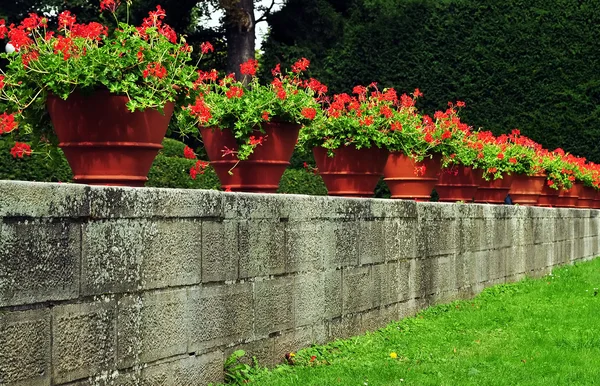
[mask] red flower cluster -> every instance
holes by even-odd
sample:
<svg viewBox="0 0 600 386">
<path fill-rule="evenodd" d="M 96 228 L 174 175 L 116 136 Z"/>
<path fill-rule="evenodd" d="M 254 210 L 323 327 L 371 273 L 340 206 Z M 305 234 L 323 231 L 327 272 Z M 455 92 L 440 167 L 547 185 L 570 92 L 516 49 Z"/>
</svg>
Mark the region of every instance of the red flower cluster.
<svg viewBox="0 0 600 386">
<path fill-rule="evenodd" d="M 191 115 L 197 118 L 200 124 L 205 124 L 210 120 L 212 116 L 209 108 L 206 104 L 201 98 L 197 98 L 194 106 L 188 106 Z"/>
<path fill-rule="evenodd" d="M 246 75 L 255 76 L 258 68 L 258 61 L 253 59 L 250 59 L 244 63 L 243 62 L 240 66 L 240 72 L 242 75 Z"/>
<path fill-rule="evenodd" d="M 294 73 L 297 73 L 305 71 L 309 66 L 310 65 L 310 61 L 306 58 L 302 58 L 293 64 L 291 68 Z"/>
<path fill-rule="evenodd" d="M 58 22 L 59 29 L 72 29 L 76 22 L 76 16 L 71 14 L 71 12 L 67 10 L 68 11 L 63 11 L 60 15 L 59 13 Z"/>
<path fill-rule="evenodd" d="M 16 158 L 23 158 L 24 154 L 30 156 L 32 152 L 31 148 L 28 144 L 19 142 L 16 142 L 10 152 L 13 157 Z"/>
<path fill-rule="evenodd" d="M 8 133 L 16 129 L 17 127 L 17 123 L 15 122 L 15 118 L 13 114 L 7 114 L 6 112 L 0 115 L 0 135 L 4 133 Z"/>
<path fill-rule="evenodd" d="M 148 17 L 144 18 L 141 26 L 136 28 L 141 38 L 147 39 L 148 37 L 147 32 L 148 28 L 156 27 L 158 29 L 159 33 L 166 37 L 171 43 L 175 44 L 177 41 L 177 37 L 175 32 L 170 26 L 162 22 L 166 16 L 164 9 L 158 4 L 155 11 L 150 11 Z"/>
<path fill-rule="evenodd" d="M 120 4 L 120 0 L 101 0 L 100 4 L 100 8 L 102 11 L 107 10 L 114 13 L 119 6 Z"/>
<path fill-rule="evenodd" d="M 205 170 L 209 165 L 209 162 L 206 161 L 198 160 L 195 165 L 191 168 L 189 172 L 190 176 L 192 179 L 196 179 L 197 175 L 200 174 L 204 174 Z"/>
<path fill-rule="evenodd" d="M 316 115 L 316 109 L 312 108 L 303 108 L 301 112 L 302 115 L 308 119 L 311 120 L 315 119 Z"/>
<path fill-rule="evenodd" d="M 262 136 L 258 137 L 258 138 L 254 136 L 250 136 L 249 139 L 249 143 L 250 145 L 256 147 L 254 146 L 262 145 L 263 141 L 265 140 L 266 136 Z"/>
<path fill-rule="evenodd" d="M 207 54 L 209 52 L 213 52 L 214 50 L 214 48 L 210 42 L 203 42 L 200 47 L 203 54 Z"/>
<path fill-rule="evenodd" d="M 235 98 L 240 98 L 244 95 L 244 91 L 243 88 L 235 86 L 232 86 L 226 93 L 226 95 L 228 99 Z"/>
<path fill-rule="evenodd" d="M 184 151 L 184 157 L 187 159 L 196 159 L 196 155 L 191 147 L 185 146 Z"/>
<path fill-rule="evenodd" d="M 5 38 L 8 31 L 7 26 L 6 28 L 6 23 L 4 19 L 0 19 L 0 39 L 4 39 Z"/>
<path fill-rule="evenodd" d="M 160 79 L 163 79 L 167 74 L 167 69 L 159 63 L 157 62 L 153 62 L 155 63 L 149 63 L 146 68 L 143 72 L 143 78 L 147 78 L 152 75 Z"/>
</svg>

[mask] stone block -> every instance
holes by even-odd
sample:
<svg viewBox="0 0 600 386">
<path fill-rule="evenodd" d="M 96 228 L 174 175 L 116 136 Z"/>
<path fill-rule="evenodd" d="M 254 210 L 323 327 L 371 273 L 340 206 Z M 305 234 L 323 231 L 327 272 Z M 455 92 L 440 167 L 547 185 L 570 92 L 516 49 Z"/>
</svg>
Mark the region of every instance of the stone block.
<svg viewBox="0 0 600 386">
<path fill-rule="evenodd" d="M 144 245 L 141 251 L 141 267 L 140 286 L 145 289 L 162 288 L 197 284 L 201 282 L 201 250 L 204 246 L 203 237 L 204 229 L 199 220 L 191 219 L 169 220 L 158 221 L 147 225 L 153 229 L 145 234 Z"/>
<path fill-rule="evenodd" d="M 366 312 L 361 315 L 361 331 L 369 331 L 373 332 L 385 327 L 390 323 L 394 321 L 398 320 L 398 304 L 394 304 L 387 306 L 370 310 Z"/>
<path fill-rule="evenodd" d="M 488 267 L 490 263 L 489 260 L 489 255 L 487 251 L 479 251 L 474 253 L 475 269 L 475 283 L 473 284 L 480 283 L 484 283 L 490 281 L 489 273 L 489 269 Z"/>
<path fill-rule="evenodd" d="M 358 223 L 359 227 L 359 263 L 362 265 L 378 263 L 384 262 L 386 257 L 386 236 L 384 231 L 386 222 L 382 220 L 375 220 L 373 221 L 361 221 Z"/>
<path fill-rule="evenodd" d="M 255 220 L 241 221 L 239 224 L 239 233 L 238 246 L 240 255 L 239 266 L 239 278 L 256 277 L 283 274 L 285 271 L 286 260 L 285 253 L 285 223 L 278 220 Z"/>
<path fill-rule="evenodd" d="M 347 268 L 343 269 L 342 274 L 343 305 L 342 314 L 345 315 L 367 310 L 373 307 L 373 283 L 370 271 L 370 267 L 365 267 Z"/>
<path fill-rule="evenodd" d="M 407 260 L 397 262 L 390 262 L 382 264 L 374 265 L 371 268 L 373 287 L 373 307 L 385 306 L 407 300 L 409 296 L 409 284 L 410 262 Z"/>
<path fill-rule="evenodd" d="M 145 367 L 142 371 L 142 380 L 141 384 L 145 386 L 161 386 L 165 385 L 190 386 L 206 386 L 210 384 L 223 382 L 223 364 L 224 360 L 222 351 L 215 351 L 201 356 L 192 355 L 184 358 Z"/>
<path fill-rule="evenodd" d="M 457 253 L 472 252 L 479 249 L 479 245 L 480 225 L 484 220 L 468 217 L 457 217 L 456 240 L 457 240 L 456 251 Z"/>
<path fill-rule="evenodd" d="M 416 218 L 402 218 L 400 219 L 392 219 L 384 222 L 385 256 L 385 261 L 390 261 L 411 259 L 417 257 L 416 238 L 417 236 L 415 231 L 417 224 Z"/>
<path fill-rule="evenodd" d="M 54 222 L 35 220 L 21 220 L 14 222 L 0 222 L 0 307 L 15 305 L 37 303 L 43 301 L 73 299 L 79 295 L 80 247 L 81 228 L 79 224 L 64 222 Z"/>
<path fill-rule="evenodd" d="M 324 277 L 323 273 L 308 273 L 296 276 L 294 282 L 292 293 L 294 297 L 294 303 L 295 327 L 310 325 L 321 322 L 324 318 L 327 300 L 326 299 Z"/>
<path fill-rule="evenodd" d="M 525 246 L 520 245 L 516 245 L 509 248 L 507 252 L 506 267 L 506 275 L 509 277 L 520 274 L 524 274 L 526 270 L 526 250 Z"/>
<path fill-rule="evenodd" d="M 417 297 L 421 298 L 431 293 L 435 292 L 434 283 L 434 276 L 433 271 L 434 259 L 430 258 L 423 259 L 416 259 L 410 260 L 409 285 L 410 293 L 410 297 L 413 298 Z"/>
<path fill-rule="evenodd" d="M 283 217 L 282 212 L 283 205 L 285 201 L 291 199 L 283 195 L 266 194 L 238 193 L 233 194 L 223 194 L 223 215 L 225 219 L 242 220 L 257 220 L 266 219 L 279 221 L 279 219 Z"/>
<path fill-rule="evenodd" d="M 533 240 L 535 244 L 549 243 L 554 241 L 555 237 L 555 229 L 554 218 L 536 218 L 533 222 L 533 231 L 534 235 Z"/>
<path fill-rule="evenodd" d="M 326 319 L 331 319 L 342 315 L 343 294 L 342 287 L 342 269 L 336 270 L 328 270 L 323 273 L 324 281 L 325 303 L 325 308 L 323 316 Z"/>
<path fill-rule="evenodd" d="M 45 183 L 18 181 L 0 181 L 0 191 L 3 193 L 0 196 L 0 217 L 36 218 L 45 217 L 74 218 L 88 217 L 89 213 L 89 206 L 88 189 L 85 185 L 73 184 Z"/>
<path fill-rule="evenodd" d="M 189 317 L 190 321 L 189 351 L 198 353 L 208 350 L 216 346 L 226 345 L 253 338 L 254 311 L 255 303 L 253 299 L 252 283 L 237 283 L 235 284 L 222 284 L 191 289 L 189 291 L 190 313 Z"/>
<path fill-rule="evenodd" d="M 488 276 L 489 280 L 503 280 L 507 276 L 506 261 L 511 251 L 511 248 L 501 248 L 488 251 Z"/>
<path fill-rule="evenodd" d="M 295 318 L 294 311 L 294 295 L 293 291 L 294 287 L 294 277 L 281 277 L 276 279 L 259 281 L 254 283 L 254 292 L 255 320 L 254 327 L 257 338 L 265 336 L 271 333 L 283 331 L 293 328 Z"/>
<path fill-rule="evenodd" d="M 118 368 L 127 368 L 136 364 L 149 362 L 187 352 L 188 337 L 190 333 L 190 321 L 188 315 L 188 301 L 186 290 L 163 290 L 125 296 L 118 301 Z"/>
<path fill-rule="evenodd" d="M 324 266 L 324 261 L 333 262 L 335 254 L 335 227 L 334 223 L 322 220 L 313 220 L 306 222 L 291 221 L 287 223 L 285 229 L 286 235 L 285 239 L 286 245 L 286 273 L 300 272 L 309 272 L 322 271 Z"/>
<path fill-rule="evenodd" d="M 371 199 L 369 201 L 372 217 L 379 218 L 384 218 L 388 220 L 392 219 L 411 218 L 417 218 L 417 202 L 410 200 L 400 200 L 378 199 Z"/>
<path fill-rule="evenodd" d="M 84 224 L 82 246 L 82 294 L 87 295 L 93 295 L 107 293 L 114 293 L 134 291 L 140 288 L 141 284 L 140 280 L 142 259 L 147 247 L 147 240 L 157 237 L 156 224 L 145 220 L 127 220 L 95 221 Z"/>
<path fill-rule="evenodd" d="M 133 188 L 121 187 L 89 186 L 90 216 L 95 219 L 122 218 L 188 218 L 221 217 L 223 213 L 223 193 L 218 191 L 183 189 Z"/>
<path fill-rule="evenodd" d="M 235 221 L 224 221 L 204 220 L 202 223 L 202 282 L 205 283 L 213 281 L 229 281 L 236 280 L 238 276 L 239 253 L 238 252 L 238 223 Z"/>
<path fill-rule="evenodd" d="M 116 328 L 117 314 L 115 301 L 109 297 L 103 297 L 97 301 L 85 303 L 56 306 L 53 310 L 52 320 L 52 375 L 54 384 L 60 384 L 92 376 L 103 371 L 114 369 L 116 364 L 117 339 Z"/>
<path fill-rule="evenodd" d="M 359 234 L 360 230 L 358 222 L 352 221 L 346 221 L 340 220 L 333 223 L 333 238 L 334 248 L 335 248 L 333 257 L 330 259 L 325 258 L 325 268 L 338 268 L 358 265 L 359 259 Z"/>
<path fill-rule="evenodd" d="M 456 226 L 456 222 L 454 218 L 449 218 L 445 216 L 443 211 L 439 210 L 427 210 L 420 214 L 416 234 L 418 235 L 417 240 L 417 256 L 421 258 L 451 254 L 456 252 L 456 242 L 457 238 L 455 234 Z M 440 208 L 432 207 L 438 209 Z"/>
<path fill-rule="evenodd" d="M 354 314 L 352 315 L 346 315 L 340 318 L 336 318 L 329 321 L 328 326 L 328 340 L 330 341 L 338 339 L 346 339 L 353 336 L 359 335 L 362 333 L 361 318 L 361 314 Z"/>
<path fill-rule="evenodd" d="M 50 311 L 43 309 L 38 310 L 5 312 L 0 312 L 0 385 L 30 385 L 35 386 L 50 385 L 51 357 L 51 336 Z"/>
</svg>

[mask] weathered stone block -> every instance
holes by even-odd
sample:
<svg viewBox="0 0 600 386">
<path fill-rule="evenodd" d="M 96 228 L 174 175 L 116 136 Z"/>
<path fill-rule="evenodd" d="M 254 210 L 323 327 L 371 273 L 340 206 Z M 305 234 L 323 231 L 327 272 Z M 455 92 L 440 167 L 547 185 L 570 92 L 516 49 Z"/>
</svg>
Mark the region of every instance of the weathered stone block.
<svg viewBox="0 0 600 386">
<path fill-rule="evenodd" d="M 254 327 L 257 338 L 267 335 L 271 333 L 291 329 L 294 323 L 294 295 L 293 291 L 294 285 L 294 277 L 283 277 L 275 279 L 254 282 L 254 292 L 255 320 Z"/>
<path fill-rule="evenodd" d="M 0 191 L 3 193 L 0 196 L 0 217 L 29 217 L 33 218 L 48 217 L 73 218 L 87 217 L 89 215 L 88 186 L 73 184 L 45 183 L 18 181 L 0 181 Z"/>
<path fill-rule="evenodd" d="M 333 223 L 333 239 L 328 242 L 334 241 L 335 250 L 333 258 L 329 259 L 325 258 L 325 268 L 337 268 L 358 265 L 359 257 L 359 234 L 360 230 L 358 222 L 352 221 L 346 221 L 340 220 Z"/>
<path fill-rule="evenodd" d="M 220 221 L 206 220 L 202 222 L 202 282 L 205 283 L 213 281 L 223 281 L 236 280 L 238 276 L 239 253 L 238 252 L 238 223 L 234 221 Z"/>
<path fill-rule="evenodd" d="M 190 320 L 189 351 L 199 353 L 216 346 L 225 345 L 248 339 L 253 336 L 254 311 L 255 303 L 253 299 L 252 283 L 237 283 L 235 284 L 221 284 L 213 286 L 206 286 L 189 290 L 190 314 Z"/>
<path fill-rule="evenodd" d="M 325 261 L 332 262 L 335 255 L 335 231 L 333 223 L 328 222 L 321 220 L 313 220 L 309 222 L 300 222 L 296 221 L 288 222 L 285 227 L 286 235 L 285 239 L 286 243 L 286 258 L 287 256 L 286 272 L 308 271 L 311 272 L 323 270 Z"/>
<path fill-rule="evenodd" d="M 255 220 L 266 219 L 279 221 L 282 216 L 283 203 L 289 199 L 284 196 L 271 194 L 236 193 L 234 194 L 223 194 L 222 198 L 223 202 L 223 215 L 225 219 L 244 220 Z"/>
<path fill-rule="evenodd" d="M 409 285 L 411 298 L 419 297 L 423 297 L 434 292 L 435 291 L 433 269 L 434 259 L 430 258 L 423 259 L 416 259 L 410 260 Z"/>
<path fill-rule="evenodd" d="M 419 217 L 417 231 L 417 256 L 422 258 L 427 257 L 445 255 L 455 253 L 456 249 L 456 242 L 457 238 L 455 234 L 456 223 L 455 218 L 450 216 L 451 215 L 445 207 L 451 208 L 451 205 L 438 205 L 434 206 L 428 205 L 423 207 L 419 206 Z"/>
<path fill-rule="evenodd" d="M 385 306 L 408 299 L 409 295 L 408 290 L 409 283 L 410 263 L 408 260 L 397 262 L 389 262 L 384 264 L 372 265 L 371 270 L 373 286 L 373 307 Z"/>
<path fill-rule="evenodd" d="M 25 220 L 16 222 L 0 223 L 0 307 L 5 306 L 40 302 L 50 300 L 60 300 L 77 298 L 79 292 L 80 247 L 81 225 L 66 222 L 50 222 L 34 220 L 32 221 Z"/>
<path fill-rule="evenodd" d="M 343 305 L 342 314 L 345 315 L 367 310 L 368 309 L 373 308 L 373 282 L 371 278 L 370 267 L 344 268 L 342 272 Z"/>
<path fill-rule="evenodd" d="M 324 318 L 327 319 L 331 319 L 342 315 L 342 306 L 343 302 L 342 289 L 342 269 L 332 270 L 323 272 L 324 280 L 325 303 Z"/>
<path fill-rule="evenodd" d="M 50 385 L 51 353 L 50 311 L 44 310 L 0 312 L 0 385 L 30 385 L 35 386 Z"/>
<path fill-rule="evenodd" d="M 323 273 L 309 273 L 296 276 L 294 281 L 293 294 L 294 298 L 295 318 L 295 327 L 310 325 L 321 322 L 324 318 L 325 310 L 327 302 L 325 292 L 324 277 Z"/>
<path fill-rule="evenodd" d="M 184 358 L 162 363 L 144 368 L 142 372 L 142 385 L 147 386 L 180 385 L 184 386 L 191 385 L 205 386 L 209 384 L 223 382 L 223 364 L 224 360 L 222 351 L 216 351 L 200 356 L 191 356 Z"/>
<path fill-rule="evenodd" d="M 180 290 L 166 290 L 155 292 L 148 292 L 138 295 L 127 295 L 118 302 L 118 368 L 127 368 L 139 363 L 152 361 L 187 352 L 188 337 L 190 333 L 190 323 L 188 315 L 188 300 L 185 288 Z"/>
<path fill-rule="evenodd" d="M 361 314 L 354 314 L 352 315 L 346 315 L 342 317 L 333 319 L 328 323 L 328 340 L 344 339 L 361 334 L 362 330 L 361 319 Z"/>
<path fill-rule="evenodd" d="M 151 225 L 153 231 L 146 233 L 143 247 L 141 251 L 141 268 L 140 284 L 143 289 L 163 288 L 201 283 L 201 250 L 204 246 L 201 223 L 197 220 L 191 219 L 187 220 L 165 220 L 156 222 Z"/>
<path fill-rule="evenodd" d="M 417 236 L 415 231 L 417 224 L 416 218 L 403 218 L 401 219 L 393 219 L 384 222 L 385 256 L 385 260 L 388 261 L 403 260 L 417 257 L 416 238 Z"/>
<path fill-rule="evenodd" d="M 536 218 L 533 222 L 533 240 L 535 244 L 549 243 L 554 241 L 555 237 L 555 227 L 554 218 Z"/>
<path fill-rule="evenodd" d="M 104 297 L 95 302 L 56 306 L 53 310 L 52 335 L 52 370 L 53 382 L 57 384 L 64 383 L 91 376 L 100 372 L 115 368 L 117 340 L 116 331 L 116 302 L 109 297 Z"/>
<path fill-rule="evenodd" d="M 398 304 L 394 304 L 387 306 L 370 310 L 365 313 L 361 314 L 361 331 L 369 331 L 373 332 L 385 327 L 385 326 L 394 321 L 398 320 Z"/>
<path fill-rule="evenodd" d="M 82 247 L 82 291 L 84 295 L 133 291 L 138 289 L 141 284 L 140 278 L 141 274 L 140 269 L 145 251 L 147 247 L 147 240 L 156 237 L 157 233 L 156 224 L 143 220 L 113 220 L 111 221 L 95 221 L 84 224 Z"/>
<path fill-rule="evenodd" d="M 239 266 L 239 274 L 240 278 L 267 276 L 284 273 L 286 260 L 285 255 L 285 223 L 278 220 L 248 220 L 239 223 L 239 233 L 238 246 L 240 255 Z"/>
<path fill-rule="evenodd" d="M 373 221 L 359 221 L 359 261 L 361 265 L 371 264 L 384 262 L 386 257 L 386 250 L 385 225 L 383 220 L 377 220 Z"/>
<path fill-rule="evenodd" d="M 99 219 L 116 218 L 148 218 L 152 217 L 169 218 L 188 218 L 221 217 L 223 213 L 223 193 L 217 191 L 186 189 L 129 188 L 125 187 L 90 186 L 88 192 L 91 217 Z"/>
</svg>

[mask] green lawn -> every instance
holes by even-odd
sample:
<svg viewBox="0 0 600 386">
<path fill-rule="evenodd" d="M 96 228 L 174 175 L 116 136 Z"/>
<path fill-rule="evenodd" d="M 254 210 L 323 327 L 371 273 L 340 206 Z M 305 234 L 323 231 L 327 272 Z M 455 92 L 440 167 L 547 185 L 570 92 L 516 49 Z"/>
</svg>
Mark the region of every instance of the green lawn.
<svg viewBox="0 0 600 386">
<path fill-rule="evenodd" d="M 600 384 L 600 258 L 593 261 L 556 269 L 553 274 L 537 280 L 527 279 L 515 284 L 500 285 L 486 290 L 473 300 L 456 302 L 427 309 L 415 317 L 396 322 L 377 332 L 300 351 L 295 355 L 295 366 L 283 365 L 270 372 L 259 371 L 249 383 L 255 385 L 360 385 L 589 385 Z M 396 352 L 396 360 L 390 356 Z"/>
</svg>

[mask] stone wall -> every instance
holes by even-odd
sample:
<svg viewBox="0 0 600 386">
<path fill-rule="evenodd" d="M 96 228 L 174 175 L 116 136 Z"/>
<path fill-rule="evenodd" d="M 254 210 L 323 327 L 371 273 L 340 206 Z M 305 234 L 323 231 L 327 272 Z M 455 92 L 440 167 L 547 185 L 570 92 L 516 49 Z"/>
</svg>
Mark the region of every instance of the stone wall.
<svg viewBox="0 0 600 386">
<path fill-rule="evenodd" d="M 236 194 L 211 191 L 117 188 L 0 181 L 0 385 L 201 385 L 222 380 L 222 362 L 234 349 L 243 348 L 269 366 L 279 362 L 286 353 L 305 346 L 370 331 L 438 302 L 473 296 L 487 286 L 548 273 L 552 266 L 599 255 L 598 210 L 554 209 L 301 196 Z"/>
</svg>

